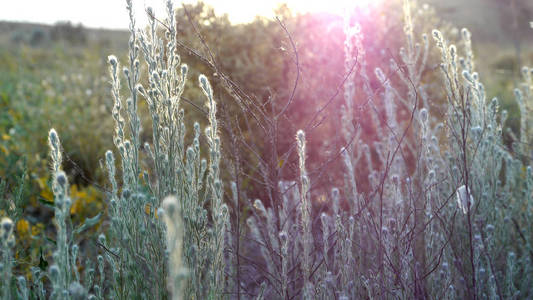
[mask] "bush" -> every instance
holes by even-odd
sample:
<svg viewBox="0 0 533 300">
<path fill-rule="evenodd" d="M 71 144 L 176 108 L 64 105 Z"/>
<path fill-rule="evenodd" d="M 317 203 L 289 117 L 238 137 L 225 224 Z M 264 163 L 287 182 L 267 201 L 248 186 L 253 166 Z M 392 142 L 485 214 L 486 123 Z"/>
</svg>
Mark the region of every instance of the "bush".
<svg viewBox="0 0 533 300">
<path fill-rule="evenodd" d="M 248 298 L 262 299 L 457 298 L 532 298 L 532 196 L 533 178 L 530 158 L 532 69 L 522 68 L 523 81 L 514 92 L 520 115 L 519 129 L 510 147 L 503 141 L 507 111 L 501 111 L 498 99 L 489 100 L 476 68 L 470 31 L 462 29 L 459 49 L 438 30 L 433 30 L 431 36 L 415 34 L 411 3 L 404 0 L 403 44 L 383 67 L 370 58 L 376 53 L 365 49 L 365 32 L 353 18 L 345 19 L 343 101 L 338 110 L 328 111 L 337 135 L 332 141 L 341 145 L 330 158 L 341 161 L 342 175 L 331 175 L 330 186 L 315 185 L 330 165 L 311 161 L 306 132 L 329 120 L 321 115 L 329 101 L 295 133 L 292 142 L 284 141 L 287 150 L 278 158 L 278 128 L 291 121 L 289 108 L 294 98 L 290 93 L 286 102 L 256 104 L 223 70 L 213 57 L 204 58 L 208 68 L 216 74 L 217 86 L 224 89 L 238 106 L 219 112 L 214 87 L 203 74 L 197 80 L 206 100 L 200 110 L 205 114 L 207 126 L 203 134 L 198 122 L 188 134 L 183 102 L 189 68 L 181 62 L 173 1 L 167 1 L 167 20 L 158 20 L 148 7 L 149 27 L 144 30 L 137 30 L 130 0 L 126 0 L 131 23 L 128 59 L 122 68 L 117 57 L 108 56 L 112 88 L 113 150 L 105 152 L 105 166 L 109 183 L 105 191 L 107 214 L 99 212 L 74 222 L 72 208 L 80 205 L 73 197 L 67 174 L 63 170 L 64 153 L 56 129 L 49 130 L 48 140 L 51 161 L 53 204 L 56 238 L 44 251 L 53 251 L 50 263 L 40 254 L 39 263 L 31 268 L 31 277 L 16 273 L 19 261 L 13 259 L 14 239 L 30 227 L 20 220 L 21 193 L 15 193 L 15 206 L 2 206 L 7 216 L 0 223 L 3 280 L 1 284 L 3 298 L 104 299 L 156 298 L 193 299 Z M 248 198 L 243 181 L 246 174 L 249 180 L 262 181 L 264 199 Z M 438 49 L 440 75 L 429 75 L 431 37 Z M 255 128 L 270 138 L 259 146 L 247 143 Z M 299 73 L 298 50 L 284 22 L 278 23 L 289 40 Z M 226 113 L 240 111 L 247 127 L 245 132 Z M 141 122 L 140 103 L 144 98 L 152 126 Z M 242 171 L 241 164 L 257 164 L 259 170 L 252 176 Z M 82 233 L 97 227 L 101 235 L 84 240 Z M 265 162 L 260 151 L 270 146 L 274 160 Z M 144 137 L 142 128 L 151 128 L 151 138 Z M 293 168 L 289 174 L 281 174 L 287 164 Z M 229 151 L 221 151 L 224 140 Z"/>
<path fill-rule="evenodd" d="M 50 32 L 51 39 L 55 41 L 61 40 L 65 41 L 74 45 L 78 45 L 82 46 L 87 43 L 87 33 L 81 24 L 75 26 L 69 21 L 65 22 L 59 22 L 54 25 Z"/>
</svg>

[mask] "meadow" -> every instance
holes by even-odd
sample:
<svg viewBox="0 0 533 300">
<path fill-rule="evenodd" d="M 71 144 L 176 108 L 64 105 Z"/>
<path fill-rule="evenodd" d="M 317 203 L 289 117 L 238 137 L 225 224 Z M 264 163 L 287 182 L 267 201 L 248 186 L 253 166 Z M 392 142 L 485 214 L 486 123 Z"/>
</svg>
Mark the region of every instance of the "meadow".
<svg viewBox="0 0 533 300">
<path fill-rule="evenodd" d="M 533 7 L 526 1 L 478 6 L 476 1 L 460 4 L 448 15 L 446 5 L 436 1 L 424 4 L 409 0 L 385 1 L 371 9 L 358 8 L 343 17 L 325 13 L 295 14 L 281 4 L 274 20 L 258 16 L 252 23 L 234 24 L 202 3 L 183 5 L 167 0 L 165 16 L 146 8 L 147 27 L 137 25 L 131 0 L 126 0 L 124 13 L 130 16 L 129 31 L 89 29 L 66 22 L 49 25 L 0 22 L 0 298 L 10 299 L 533 299 L 533 146 L 533 57 Z M 497 24 L 475 22 L 480 7 L 486 15 L 503 20 Z M 472 29 L 457 27 L 455 23 L 471 25 Z"/>
</svg>

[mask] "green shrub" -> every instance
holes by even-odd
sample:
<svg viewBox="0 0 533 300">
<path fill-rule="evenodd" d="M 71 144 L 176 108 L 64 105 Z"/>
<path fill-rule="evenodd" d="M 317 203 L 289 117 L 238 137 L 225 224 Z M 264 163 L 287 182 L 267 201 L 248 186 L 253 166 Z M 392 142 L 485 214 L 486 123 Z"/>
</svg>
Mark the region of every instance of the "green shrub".
<svg viewBox="0 0 533 300">
<path fill-rule="evenodd" d="M 31 277 L 16 273 L 22 261 L 13 258 L 15 233 L 20 235 L 30 227 L 22 219 L 24 172 L 18 181 L 20 188 L 0 208 L 8 216 L 0 221 L 1 287 L 3 299 L 169 299 L 215 299 L 228 298 L 289 299 L 429 298 L 474 299 L 528 298 L 532 297 L 533 181 L 530 140 L 533 85 L 531 68 L 522 68 L 523 81 L 514 92 L 520 114 L 519 131 L 513 135 L 511 148 L 503 141 L 507 115 L 496 98 L 489 100 L 476 68 L 470 31 L 462 29 L 459 49 L 437 29 L 430 33 L 440 53 L 440 61 L 432 62 L 430 37 L 416 34 L 410 1 L 404 0 L 403 44 L 385 65 L 378 66 L 365 46 L 365 31 L 350 17 L 345 20 L 343 102 L 333 122 L 342 145 L 333 157 L 342 163 L 342 174 L 330 181 L 341 186 L 316 186 L 323 169 L 310 169 L 308 134 L 299 129 L 281 160 L 276 157 L 277 168 L 266 168 L 257 149 L 233 122 L 220 122 L 213 87 L 206 76 L 200 75 L 197 82 L 206 99 L 203 108 L 208 125 L 202 134 L 200 123 L 194 123 L 189 134 L 183 103 L 189 68 L 181 62 L 175 12 L 171 0 L 167 1 L 167 19 L 159 20 L 148 7 L 149 27 L 137 30 L 131 0 L 126 1 L 131 23 L 127 61 L 122 68 L 116 55 L 108 56 L 112 99 L 111 116 L 114 150 L 106 151 L 103 158 L 109 187 L 102 190 L 106 206 L 102 211 L 76 219 L 71 210 L 80 205 L 63 167 L 68 151 L 54 128 L 48 132 L 51 167 L 51 198 L 44 204 L 53 209 L 55 237 L 40 249 L 39 263 L 30 267 Z M 278 119 L 284 118 L 293 98 L 267 109 L 251 101 L 212 60 L 207 63 L 244 114 L 249 132 L 256 127 L 268 132 L 273 140 L 264 143 L 276 147 Z M 248 198 L 240 180 L 240 150 L 257 157 L 248 163 L 260 162 L 258 174 L 249 180 L 264 180 L 268 186 L 253 195 L 269 195 L 262 199 Z M 229 147 L 247 146 L 222 152 L 222 134 L 229 135 Z M 1 115 L 7 126 L 18 127 L 14 114 Z M 280 176 L 283 165 L 294 166 L 294 174 Z M 282 21 L 279 26 L 287 33 L 297 58 L 296 44 Z M 440 67 L 440 75 L 429 75 L 431 62 Z M 149 123 L 144 123 L 141 103 L 145 103 Z M 101 233 L 96 239 L 85 232 L 96 228 Z M 375 135 L 364 137 L 363 122 Z M 66 135 L 72 144 L 83 137 Z M 63 111 L 64 115 L 75 116 L 75 109 Z M 52 108 L 49 116 L 60 117 Z M 273 178 L 284 178 L 278 182 L 268 182 Z"/>
</svg>

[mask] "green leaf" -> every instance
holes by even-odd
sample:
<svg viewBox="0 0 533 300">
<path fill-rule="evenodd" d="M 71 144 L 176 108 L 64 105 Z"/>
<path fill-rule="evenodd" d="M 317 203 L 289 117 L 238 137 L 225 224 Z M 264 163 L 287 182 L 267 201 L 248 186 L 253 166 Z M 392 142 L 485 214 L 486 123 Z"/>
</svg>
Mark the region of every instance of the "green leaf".
<svg viewBox="0 0 533 300">
<path fill-rule="evenodd" d="M 87 218 L 83 223 L 83 224 L 78 227 L 74 230 L 73 231 L 73 235 L 76 235 L 89 228 L 95 225 L 99 222 L 101 215 L 101 213 L 98 213 L 97 215 L 91 218 Z"/>
<path fill-rule="evenodd" d="M 40 248 L 40 252 L 39 265 L 38 265 L 41 270 L 46 271 L 47 268 L 49 264 L 48 263 L 43 257 L 42 252 L 42 248 Z"/>
<path fill-rule="evenodd" d="M 56 208 L 54 206 L 54 202 L 47 201 L 47 200 L 42 197 L 38 197 L 38 201 L 45 206 L 52 209 Z"/>
<path fill-rule="evenodd" d="M 46 240 L 51 243 L 55 245 L 57 245 L 56 241 L 48 237 L 45 237 Z"/>
</svg>

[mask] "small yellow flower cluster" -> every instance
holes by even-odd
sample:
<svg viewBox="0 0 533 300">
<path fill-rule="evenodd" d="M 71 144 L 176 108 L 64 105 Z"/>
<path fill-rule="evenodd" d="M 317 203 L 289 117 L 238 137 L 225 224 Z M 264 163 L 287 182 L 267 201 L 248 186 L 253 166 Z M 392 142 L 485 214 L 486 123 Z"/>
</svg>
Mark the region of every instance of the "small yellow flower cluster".
<svg viewBox="0 0 533 300">
<path fill-rule="evenodd" d="M 92 186 L 86 187 L 81 188 L 76 185 L 72 185 L 70 188 L 70 195 L 74 204 L 71 207 L 70 212 L 72 215 L 76 215 L 83 216 L 84 219 L 88 215 L 94 215 L 94 211 L 100 211 L 103 209 L 103 205 L 100 193 Z"/>
<path fill-rule="evenodd" d="M 70 213 L 82 222 L 86 218 L 94 215 L 94 211 L 103 211 L 103 206 L 102 195 L 94 186 L 83 187 L 73 184 L 70 188 L 69 194 L 73 203 L 70 209 Z M 54 203 L 54 196 L 50 188 L 46 183 L 47 179 L 45 177 L 37 179 L 37 182 L 40 188 L 40 196 L 47 202 Z"/>
<path fill-rule="evenodd" d="M 149 216 L 150 216 L 153 211 L 153 213 L 155 218 L 158 219 L 158 215 L 157 210 L 155 210 L 153 209 L 151 204 L 146 204 L 144 208 L 145 213 Z"/>
<path fill-rule="evenodd" d="M 1 144 L 0 145 L 0 149 L 5 155 L 9 155 L 10 151 L 9 151 L 8 147 L 6 147 L 3 143 Z M 5 134 L 2 134 L 0 140 L 3 141 L 7 142 L 7 141 L 11 140 L 11 136 L 7 134 L 3 133 Z"/>
<path fill-rule="evenodd" d="M 30 232 L 30 223 L 25 219 L 21 219 L 17 221 L 16 228 L 17 236 L 18 234 L 19 238 L 23 238 L 29 236 Z"/>
<path fill-rule="evenodd" d="M 33 225 L 26 219 L 22 218 L 17 221 L 15 227 L 18 239 L 19 239 L 21 244 L 26 245 L 30 243 L 32 239 L 35 240 L 35 237 L 39 236 L 44 230 L 45 226 L 43 223 L 38 223 Z"/>
</svg>

